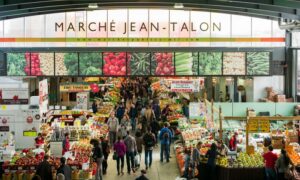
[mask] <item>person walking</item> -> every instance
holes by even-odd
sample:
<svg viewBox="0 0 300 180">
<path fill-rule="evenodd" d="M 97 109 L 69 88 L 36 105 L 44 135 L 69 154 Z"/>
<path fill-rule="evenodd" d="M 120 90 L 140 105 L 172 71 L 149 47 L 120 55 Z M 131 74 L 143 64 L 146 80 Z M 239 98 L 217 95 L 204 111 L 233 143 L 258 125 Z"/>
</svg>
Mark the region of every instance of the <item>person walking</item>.
<svg viewBox="0 0 300 180">
<path fill-rule="evenodd" d="M 96 114 L 98 110 L 98 106 L 96 100 L 94 100 L 92 106 L 92 110 L 94 114 Z"/>
<path fill-rule="evenodd" d="M 160 132 L 159 137 L 161 143 L 160 160 L 162 163 L 163 161 L 163 154 L 165 154 L 166 161 L 169 162 L 169 150 L 170 138 L 172 138 L 172 133 L 169 129 L 168 127 L 168 123 L 166 123 L 164 124 L 164 128 L 162 128 Z"/>
<path fill-rule="evenodd" d="M 146 170 L 141 170 L 141 175 L 134 180 L 149 180 L 146 176 L 146 172 L 147 174 Z"/>
<path fill-rule="evenodd" d="M 207 165 L 208 169 L 208 179 L 213 180 L 217 179 L 216 178 L 216 160 L 217 156 L 219 153 L 217 151 L 217 145 L 214 143 L 212 143 L 210 150 L 207 151 L 206 156 L 208 159 Z"/>
<path fill-rule="evenodd" d="M 138 116 L 138 112 L 137 109 L 133 103 L 132 102 L 129 112 L 129 116 L 131 121 L 132 131 L 135 132 L 136 128 L 137 121 L 136 123 L 136 121 Z"/>
<path fill-rule="evenodd" d="M 155 115 L 151 107 L 151 105 L 148 105 L 145 111 L 145 117 L 147 121 L 147 126 L 150 126 L 150 123 L 155 119 Z"/>
<path fill-rule="evenodd" d="M 101 142 L 101 146 L 104 158 L 103 157 L 102 165 L 103 175 L 105 175 L 107 171 L 108 164 L 107 162 L 110 151 L 110 147 L 108 142 L 102 135 L 100 138 Z"/>
<path fill-rule="evenodd" d="M 149 127 L 148 126 L 147 132 L 143 137 L 143 143 L 145 147 L 145 161 L 146 171 L 149 168 L 151 168 L 152 162 L 152 157 L 153 147 L 154 147 L 156 143 L 156 139 L 154 134 L 151 132 L 151 128 Z"/>
<path fill-rule="evenodd" d="M 157 140 L 158 138 L 158 133 L 160 129 L 160 126 L 158 121 L 156 120 L 155 120 L 150 123 L 151 131 L 155 136 L 155 139 Z M 156 146 L 157 145 L 157 141 L 156 142 Z"/>
<path fill-rule="evenodd" d="M 143 145 L 143 139 L 142 135 L 140 131 L 137 131 L 135 135 L 136 142 L 137 146 L 137 152 L 139 157 L 139 161 L 137 164 L 135 161 L 135 164 L 136 168 L 140 167 L 141 153 L 142 155 Z"/>
<path fill-rule="evenodd" d="M 281 151 L 280 157 L 277 160 L 275 164 L 275 166 L 277 170 L 278 174 L 277 172 L 277 180 L 285 180 L 285 176 L 284 176 L 286 171 L 287 171 L 289 167 L 290 161 L 289 157 L 288 157 L 286 152 L 283 148 Z"/>
<path fill-rule="evenodd" d="M 128 174 L 130 174 L 132 169 L 133 174 L 134 172 L 135 174 L 135 168 L 134 159 L 137 152 L 137 146 L 135 138 L 132 136 L 131 136 L 129 131 L 127 131 L 127 135 L 125 139 L 124 138 L 124 142 L 126 146 L 126 156 L 127 170 Z"/>
<path fill-rule="evenodd" d="M 276 154 L 273 153 L 273 146 L 270 145 L 268 148 L 269 151 L 267 153 L 263 154 L 263 157 L 265 161 L 265 168 L 266 176 L 267 180 L 276 180 L 276 177 L 275 164 L 277 160 L 278 159 Z"/>
<path fill-rule="evenodd" d="M 119 122 L 120 123 L 123 117 L 125 112 L 125 108 L 123 102 L 121 102 L 117 108 L 116 111 L 116 117 L 118 118 Z"/>
<path fill-rule="evenodd" d="M 124 173 L 124 157 L 126 153 L 126 146 L 124 142 L 123 141 L 119 135 L 118 137 L 118 141 L 114 144 L 113 148 L 116 153 L 116 159 L 115 159 L 117 163 L 117 171 L 119 176 L 120 174 L 120 169 L 121 171 L 122 176 Z M 120 168 L 121 165 L 121 170 Z"/>
<path fill-rule="evenodd" d="M 117 118 L 116 119 L 115 114 L 116 113 L 112 112 L 109 119 L 108 118 L 107 124 L 109 129 L 109 133 L 110 145 L 113 145 L 115 143 L 118 130 L 119 126 L 119 122 Z"/>
<path fill-rule="evenodd" d="M 62 174 L 64 175 L 64 179 L 67 180 L 71 180 L 71 175 L 72 171 L 70 167 L 66 164 L 66 159 L 65 157 L 61 157 L 60 160 L 61 165 L 60 166 L 57 170 L 57 176 L 58 174 Z"/>
<path fill-rule="evenodd" d="M 53 178 L 51 166 L 49 162 L 48 162 L 50 157 L 49 156 L 47 153 L 44 157 L 44 160 L 38 165 L 37 169 L 36 174 L 41 177 L 42 180 L 53 180 Z"/>
<path fill-rule="evenodd" d="M 92 139 L 91 142 L 92 146 L 93 144 L 92 155 L 93 161 L 96 162 L 97 166 L 95 178 L 95 180 L 102 180 L 102 166 L 103 156 L 103 152 L 100 144 L 98 140 L 94 139 Z"/>
</svg>

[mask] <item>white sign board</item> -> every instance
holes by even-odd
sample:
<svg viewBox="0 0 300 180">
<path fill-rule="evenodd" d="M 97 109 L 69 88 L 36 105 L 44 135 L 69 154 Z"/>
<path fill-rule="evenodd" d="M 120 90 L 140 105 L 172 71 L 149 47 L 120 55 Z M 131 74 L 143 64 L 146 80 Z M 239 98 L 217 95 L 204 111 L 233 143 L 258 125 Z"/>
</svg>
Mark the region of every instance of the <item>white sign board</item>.
<svg viewBox="0 0 300 180">
<path fill-rule="evenodd" d="M 198 80 L 179 80 L 177 81 L 172 81 L 171 84 L 171 91 L 174 92 L 199 92 L 200 88 L 200 81 Z"/>
<path fill-rule="evenodd" d="M 29 93 L 28 88 L 2 88 L 4 89 L 0 89 L 0 104 L 28 104 L 29 100 Z"/>
</svg>

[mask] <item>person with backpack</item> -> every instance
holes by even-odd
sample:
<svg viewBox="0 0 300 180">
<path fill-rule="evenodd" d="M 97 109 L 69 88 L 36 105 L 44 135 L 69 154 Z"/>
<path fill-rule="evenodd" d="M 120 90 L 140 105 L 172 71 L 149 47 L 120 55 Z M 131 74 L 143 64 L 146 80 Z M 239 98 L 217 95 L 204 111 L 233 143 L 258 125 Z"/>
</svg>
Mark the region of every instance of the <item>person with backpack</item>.
<svg viewBox="0 0 300 180">
<path fill-rule="evenodd" d="M 165 123 L 164 125 L 164 129 L 163 127 L 160 132 L 159 137 L 161 143 L 160 160 L 162 163 L 163 161 L 163 154 L 165 154 L 166 161 L 169 162 L 169 150 L 170 138 L 172 138 L 172 133 L 168 127 L 168 123 Z"/>
<path fill-rule="evenodd" d="M 151 131 L 155 136 L 155 139 L 158 139 L 158 131 L 160 130 L 160 126 L 158 121 L 156 120 L 155 120 L 150 123 Z M 155 145 L 157 145 L 157 140 L 156 143 Z"/>
<path fill-rule="evenodd" d="M 92 158 L 95 163 L 96 161 L 97 166 L 95 178 L 95 180 L 102 180 L 102 165 L 103 157 L 103 153 L 102 149 L 98 140 L 94 139 L 93 138 L 90 142 L 90 144 L 94 145 L 93 146 L 92 153 Z"/>
<path fill-rule="evenodd" d="M 149 127 L 148 126 L 147 132 L 144 136 L 143 139 L 143 143 L 145 147 L 145 160 L 146 170 L 150 167 L 151 169 L 152 161 L 152 157 L 153 147 L 154 147 L 156 143 L 156 139 L 154 134 L 151 132 L 151 128 Z"/>
</svg>

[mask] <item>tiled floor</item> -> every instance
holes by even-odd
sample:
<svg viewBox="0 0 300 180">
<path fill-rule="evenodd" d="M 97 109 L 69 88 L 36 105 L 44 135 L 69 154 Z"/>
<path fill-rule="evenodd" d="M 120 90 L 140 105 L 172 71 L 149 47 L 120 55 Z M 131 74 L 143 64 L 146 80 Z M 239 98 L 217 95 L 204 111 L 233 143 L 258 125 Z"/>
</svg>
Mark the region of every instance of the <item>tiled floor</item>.
<svg viewBox="0 0 300 180">
<path fill-rule="evenodd" d="M 153 156 L 153 160 L 152 167 L 148 169 L 147 174 L 148 179 L 153 180 L 175 180 L 179 175 L 179 170 L 176 161 L 173 149 L 171 149 L 171 154 L 172 158 L 171 158 L 169 163 L 163 162 L 162 164 L 160 161 L 160 149 L 161 148 L 157 147 L 154 149 Z M 126 160 L 125 158 L 124 175 L 122 176 L 118 176 L 117 174 L 116 165 L 116 161 L 112 160 L 112 153 L 110 154 L 108 162 L 108 170 L 107 174 L 103 176 L 103 180 L 121 180 L 119 179 L 126 180 L 135 180 L 141 174 L 140 171 L 141 169 L 145 169 L 144 160 L 144 151 L 142 154 L 141 166 L 139 170 L 134 174 L 133 174 L 128 175 L 127 173 Z"/>
</svg>

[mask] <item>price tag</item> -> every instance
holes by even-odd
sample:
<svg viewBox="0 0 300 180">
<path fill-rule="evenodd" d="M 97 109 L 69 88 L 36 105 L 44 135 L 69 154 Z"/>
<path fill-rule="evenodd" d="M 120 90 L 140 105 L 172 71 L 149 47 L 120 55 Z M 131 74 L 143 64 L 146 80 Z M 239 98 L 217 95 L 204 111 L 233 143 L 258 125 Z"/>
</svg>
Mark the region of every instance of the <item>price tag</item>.
<svg viewBox="0 0 300 180">
<path fill-rule="evenodd" d="M 23 170 L 23 167 L 18 167 L 18 170 Z"/>
</svg>

